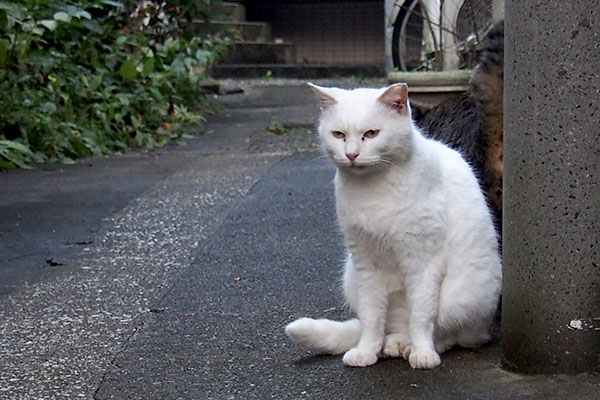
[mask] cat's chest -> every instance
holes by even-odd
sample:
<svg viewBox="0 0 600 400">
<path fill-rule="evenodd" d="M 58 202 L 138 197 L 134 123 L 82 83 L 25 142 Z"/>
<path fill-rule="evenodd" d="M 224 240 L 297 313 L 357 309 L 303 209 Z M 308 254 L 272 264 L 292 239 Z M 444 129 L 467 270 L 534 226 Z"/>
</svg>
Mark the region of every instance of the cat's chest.
<svg viewBox="0 0 600 400">
<path fill-rule="evenodd" d="M 393 220 L 396 224 L 403 219 L 401 213 L 399 213 L 397 201 L 385 191 L 381 190 L 367 191 L 369 190 L 355 190 L 351 192 L 345 191 L 339 191 L 336 201 L 339 221 L 343 228 L 348 228 L 359 229 L 375 233 L 381 231 L 382 233 L 388 230 L 390 224 Z"/>
<path fill-rule="evenodd" d="M 419 242 L 425 238 L 429 240 L 444 234 L 444 200 L 434 191 L 424 191 L 419 189 L 418 185 L 406 186 L 387 184 L 383 182 L 376 184 L 348 185 L 338 181 L 336 185 L 336 201 L 339 223 L 349 245 L 358 244 L 374 244 L 378 247 L 394 250 L 420 247 Z"/>
<path fill-rule="evenodd" d="M 336 189 L 336 201 L 338 218 L 343 231 L 348 235 L 366 235 L 376 238 L 383 238 L 397 235 L 399 228 L 407 223 L 407 219 L 409 215 L 406 211 L 409 206 L 408 202 L 403 202 L 398 198 L 398 194 L 393 192 L 389 187 L 375 185 L 362 187 L 358 186 L 350 187 L 339 185 Z"/>
</svg>

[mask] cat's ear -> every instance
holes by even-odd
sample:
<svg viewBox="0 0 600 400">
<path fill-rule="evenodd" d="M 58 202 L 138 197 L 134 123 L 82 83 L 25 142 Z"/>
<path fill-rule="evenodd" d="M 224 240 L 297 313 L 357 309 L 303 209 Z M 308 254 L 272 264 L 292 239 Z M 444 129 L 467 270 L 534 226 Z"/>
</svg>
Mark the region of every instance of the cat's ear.
<svg viewBox="0 0 600 400">
<path fill-rule="evenodd" d="M 383 94 L 379 96 L 377 100 L 387 106 L 395 110 L 401 115 L 406 115 L 408 107 L 408 88 L 406 84 L 402 83 L 398 83 L 390 86 L 385 90 Z"/>
<path fill-rule="evenodd" d="M 325 110 L 336 104 L 337 102 L 334 97 L 327 93 L 328 89 L 326 88 L 315 85 L 309 82 L 306 83 L 311 87 L 315 94 L 321 105 L 321 111 Z"/>
</svg>

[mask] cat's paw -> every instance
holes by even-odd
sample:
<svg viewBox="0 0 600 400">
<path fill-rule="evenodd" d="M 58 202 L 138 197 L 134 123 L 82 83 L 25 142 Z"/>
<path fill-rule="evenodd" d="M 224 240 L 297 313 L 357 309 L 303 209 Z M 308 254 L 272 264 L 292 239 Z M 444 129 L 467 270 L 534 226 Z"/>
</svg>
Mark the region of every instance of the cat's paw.
<svg viewBox="0 0 600 400">
<path fill-rule="evenodd" d="M 441 364 L 441 359 L 438 353 L 433 350 L 425 349 L 417 349 L 411 351 L 408 359 L 410 366 L 414 369 L 431 369 L 436 367 Z"/>
<path fill-rule="evenodd" d="M 397 358 L 401 356 L 406 359 L 410 351 L 410 339 L 405 335 L 398 333 L 393 333 L 388 335 L 384 339 L 384 344 L 382 350 L 382 356 L 390 358 Z"/>
<path fill-rule="evenodd" d="M 378 355 L 375 353 L 362 350 L 357 348 L 353 348 L 345 353 L 343 357 L 343 363 L 348 366 L 355 367 L 364 367 L 372 365 L 376 363 L 378 359 Z"/>
</svg>

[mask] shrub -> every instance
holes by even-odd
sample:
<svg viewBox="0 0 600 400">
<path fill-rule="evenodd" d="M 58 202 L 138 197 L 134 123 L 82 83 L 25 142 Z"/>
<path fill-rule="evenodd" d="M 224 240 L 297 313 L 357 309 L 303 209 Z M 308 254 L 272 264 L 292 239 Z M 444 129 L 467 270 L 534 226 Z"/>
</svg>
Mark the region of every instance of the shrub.
<svg viewBox="0 0 600 400">
<path fill-rule="evenodd" d="M 200 86 L 212 62 L 223 53 L 229 43 L 228 38 L 210 37 L 185 37 L 177 22 L 191 9 L 182 7 L 184 1 L 155 3 L 150 1 L 120 2 L 109 0 L 38 0 L 8 1 L 0 0 L 0 94 L 0 164 L 0 168 L 27 168 L 30 163 L 48 161 L 68 163 L 79 157 L 125 151 L 132 147 L 156 148 L 181 137 L 180 124 L 201 122 L 205 113 L 205 96 L 200 91 Z"/>
</svg>

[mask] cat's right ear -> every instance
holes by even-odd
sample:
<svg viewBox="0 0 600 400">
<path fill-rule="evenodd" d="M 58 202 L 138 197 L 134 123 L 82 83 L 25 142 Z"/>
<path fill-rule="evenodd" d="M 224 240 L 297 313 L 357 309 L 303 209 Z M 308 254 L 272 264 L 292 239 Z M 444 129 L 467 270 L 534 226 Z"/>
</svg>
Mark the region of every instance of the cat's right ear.
<svg viewBox="0 0 600 400">
<path fill-rule="evenodd" d="M 337 103 L 334 97 L 327 93 L 328 89 L 326 88 L 315 85 L 309 82 L 306 83 L 311 87 L 320 103 L 322 111 L 326 110 Z"/>
<path fill-rule="evenodd" d="M 405 115 L 407 111 L 408 107 L 408 86 L 403 83 L 398 83 L 390 86 L 379 96 L 378 101 L 387 106 L 393 109 L 401 115 Z"/>
</svg>

